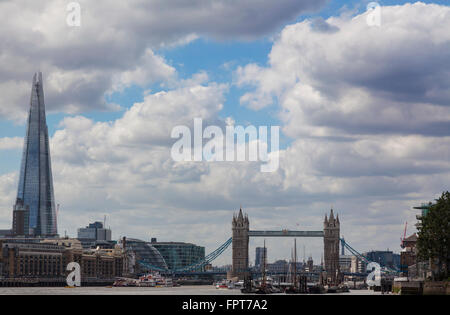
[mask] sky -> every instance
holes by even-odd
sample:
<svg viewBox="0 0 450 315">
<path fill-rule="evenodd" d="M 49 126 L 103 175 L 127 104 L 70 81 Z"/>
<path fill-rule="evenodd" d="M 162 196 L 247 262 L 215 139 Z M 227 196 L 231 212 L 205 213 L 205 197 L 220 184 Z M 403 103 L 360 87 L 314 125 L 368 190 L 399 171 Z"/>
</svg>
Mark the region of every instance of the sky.
<svg viewBox="0 0 450 315">
<path fill-rule="evenodd" d="M 450 187 L 450 9 L 447 1 L 380 1 L 380 26 L 367 23 L 367 1 L 293 0 L 189 0 L 78 1 L 81 11 L 80 27 L 67 25 L 67 1 L 57 0 L 40 1 L 1 1 L 0 50 L 0 229 L 11 226 L 33 73 L 42 70 L 49 131 L 56 203 L 60 204 L 57 229 L 61 235 L 76 236 L 77 229 L 104 218 L 115 239 L 125 236 L 149 240 L 153 236 L 162 241 L 183 241 L 205 246 L 208 254 L 231 237 L 231 219 L 240 207 L 249 215 L 251 229 L 322 230 L 324 215 L 333 207 L 340 217 L 341 233 L 352 247 L 360 251 L 392 249 L 398 253 L 404 226 L 408 221 L 408 235 L 415 231 L 416 211 L 411 208 L 434 199 Z M 204 125 L 280 126 L 280 166 L 274 173 L 261 173 L 259 162 L 176 162 L 171 157 L 171 128 L 180 125 L 192 126 L 195 117 L 203 118 Z M 269 260 L 289 258 L 293 239 L 266 239 Z M 311 255 L 316 262 L 320 261 L 323 249 L 322 239 L 298 239 L 300 258 Z M 250 239 L 250 262 L 254 261 L 255 246 L 262 246 L 263 239 Z M 223 265 L 232 262 L 229 248 L 214 264 Z"/>
</svg>

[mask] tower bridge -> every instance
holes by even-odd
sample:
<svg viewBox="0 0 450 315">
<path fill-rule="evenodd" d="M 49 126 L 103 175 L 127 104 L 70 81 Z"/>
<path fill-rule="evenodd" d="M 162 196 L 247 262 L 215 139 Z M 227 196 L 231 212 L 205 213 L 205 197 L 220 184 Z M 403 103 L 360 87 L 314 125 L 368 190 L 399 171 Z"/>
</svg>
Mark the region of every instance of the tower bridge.
<svg viewBox="0 0 450 315">
<path fill-rule="evenodd" d="M 256 231 L 249 231 L 248 233 L 249 237 L 323 237 L 325 232 L 321 231 L 294 231 L 290 230 L 272 231 L 260 231 L 254 230 Z"/>
<path fill-rule="evenodd" d="M 325 216 L 323 230 L 309 231 L 294 231 L 285 229 L 280 231 L 250 230 L 248 216 L 243 214 L 242 209 L 240 209 L 238 214 L 233 216 L 232 223 L 232 275 L 240 279 L 244 279 L 249 273 L 249 237 L 321 237 L 324 241 L 324 258 L 325 280 L 328 284 L 338 284 L 341 278 L 341 274 L 339 268 L 340 223 L 338 215 L 334 216 L 333 209 L 331 209 L 329 217 Z"/>
<path fill-rule="evenodd" d="M 282 229 L 284 230 L 250 230 L 250 226 L 248 216 L 243 214 L 242 209 L 240 209 L 238 214 L 233 216 L 232 223 L 232 236 L 228 240 L 215 250 L 206 256 L 203 260 L 189 266 L 174 270 L 164 269 L 149 264 L 148 262 L 142 261 L 137 262 L 148 269 L 157 270 L 163 273 L 171 274 L 184 275 L 225 274 L 227 271 L 220 271 L 214 272 L 210 271 L 204 272 L 200 271 L 205 265 L 209 264 L 218 257 L 232 244 L 232 267 L 231 272 L 232 276 L 243 279 L 250 274 L 249 263 L 249 237 L 315 237 L 323 238 L 324 244 L 324 269 L 323 280 L 328 284 L 334 285 L 339 283 L 344 273 L 341 272 L 339 266 L 339 250 L 340 244 L 360 259 L 368 263 L 370 262 L 367 258 L 359 253 L 340 237 L 340 223 L 338 215 L 334 216 L 332 208 L 328 217 L 326 214 L 323 224 L 323 230 L 301 231 Z M 387 269 L 384 272 L 392 273 L 396 271 Z"/>
</svg>

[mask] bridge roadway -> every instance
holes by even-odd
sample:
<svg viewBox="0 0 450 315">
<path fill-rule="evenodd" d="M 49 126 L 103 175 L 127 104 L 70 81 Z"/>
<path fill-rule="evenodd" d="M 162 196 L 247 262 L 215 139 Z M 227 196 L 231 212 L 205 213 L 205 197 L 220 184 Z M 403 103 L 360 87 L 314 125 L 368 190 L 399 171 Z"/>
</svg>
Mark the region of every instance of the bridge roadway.
<svg viewBox="0 0 450 315">
<path fill-rule="evenodd" d="M 253 231 L 249 231 L 248 233 L 249 237 L 323 237 L 324 235 L 323 231 L 293 231 L 289 230 L 273 231 L 265 231 L 255 230 Z"/>
</svg>

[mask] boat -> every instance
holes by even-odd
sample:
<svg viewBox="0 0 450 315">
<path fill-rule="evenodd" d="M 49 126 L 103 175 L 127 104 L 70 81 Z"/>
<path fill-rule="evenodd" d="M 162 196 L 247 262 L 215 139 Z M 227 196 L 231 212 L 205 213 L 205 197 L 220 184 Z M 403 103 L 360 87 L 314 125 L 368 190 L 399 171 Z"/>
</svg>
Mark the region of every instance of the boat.
<svg viewBox="0 0 450 315">
<path fill-rule="evenodd" d="M 325 286 L 326 292 L 327 293 L 342 293 L 349 292 L 349 288 L 347 286 L 343 285 L 339 285 L 337 286 Z"/>
<path fill-rule="evenodd" d="M 231 289 L 240 289 L 244 287 L 244 281 L 240 280 L 241 281 L 233 282 L 229 283 L 228 288 Z"/>
<path fill-rule="evenodd" d="M 271 289 L 269 287 L 265 286 L 260 286 L 260 287 L 256 289 L 255 293 L 258 294 L 269 294 L 273 293 Z"/>
<path fill-rule="evenodd" d="M 244 282 L 242 281 L 238 281 L 234 282 L 233 280 L 228 280 L 224 279 L 215 283 L 214 285 L 216 288 L 217 289 L 239 289 L 243 288 L 244 284 Z"/>
<path fill-rule="evenodd" d="M 259 283 L 260 284 L 255 287 L 255 292 L 253 293 L 260 294 L 268 294 L 275 293 L 275 290 L 273 290 L 272 285 L 273 279 L 267 277 L 266 274 L 266 255 L 263 255 L 262 272 L 262 277 L 259 282 Z M 264 253 L 266 252 L 265 247 L 265 239 L 264 242 Z"/>
<path fill-rule="evenodd" d="M 305 276 L 299 276 L 297 272 L 297 256 L 296 239 L 294 239 L 294 250 L 291 261 L 293 262 L 292 267 L 292 271 L 290 277 L 292 281 L 291 285 L 285 289 L 285 293 L 290 294 L 301 294 L 308 293 L 307 286 L 307 280 Z"/>
<path fill-rule="evenodd" d="M 141 283 L 149 282 L 150 286 L 163 287 L 173 287 L 174 283 L 171 278 L 164 277 L 162 276 L 157 272 L 153 272 L 142 277 Z"/>
<path fill-rule="evenodd" d="M 138 279 L 120 277 L 116 279 L 113 285 L 117 287 L 129 287 L 127 286 L 134 287 L 168 287 L 177 286 L 171 278 L 166 278 L 162 276 L 157 272 L 153 272 L 139 277 Z"/>
<path fill-rule="evenodd" d="M 217 282 L 215 285 L 216 289 L 228 289 L 229 287 L 230 281 L 226 280 L 224 280 Z"/>
<path fill-rule="evenodd" d="M 251 294 L 256 293 L 256 289 L 252 287 L 248 287 L 248 288 L 245 287 L 241 289 L 241 293 L 246 294 Z"/>
<path fill-rule="evenodd" d="M 138 280 L 136 279 L 130 278 L 118 277 L 113 284 L 114 287 L 136 287 L 137 285 Z"/>
<path fill-rule="evenodd" d="M 149 274 L 139 277 L 139 280 L 137 284 L 140 287 L 155 287 L 156 285 L 156 280 L 154 279 L 152 274 Z"/>
<path fill-rule="evenodd" d="M 308 293 L 313 294 L 320 294 L 325 293 L 325 289 L 321 284 L 317 283 L 308 283 L 307 285 L 307 289 Z"/>
<path fill-rule="evenodd" d="M 256 293 L 256 289 L 254 288 L 251 274 L 246 276 L 243 283 L 243 287 L 241 289 L 241 293 L 246 294 Z"/>
</svg>

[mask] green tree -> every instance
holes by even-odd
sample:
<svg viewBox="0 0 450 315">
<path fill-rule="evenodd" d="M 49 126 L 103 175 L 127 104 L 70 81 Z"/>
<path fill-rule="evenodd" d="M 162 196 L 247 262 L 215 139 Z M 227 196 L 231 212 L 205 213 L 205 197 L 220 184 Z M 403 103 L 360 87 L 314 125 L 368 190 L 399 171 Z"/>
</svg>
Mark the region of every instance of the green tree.
<svg viewBox="0 0 450 315">
<path fill-rule="evenodd" d="M 430 259 L 436 262 L 438 267 L 439 272 L 436 276 L 440 279 L 444 278 L 448 278 L 450 269 L 450 193 L 446 190 L 441 196 L 436 203 L 431 206 L 427 214 L 420 218 L 421 221 L 418 227 L 419 232 L 417 245 L 419 258 L 426 260 Z"/>
</svg>

